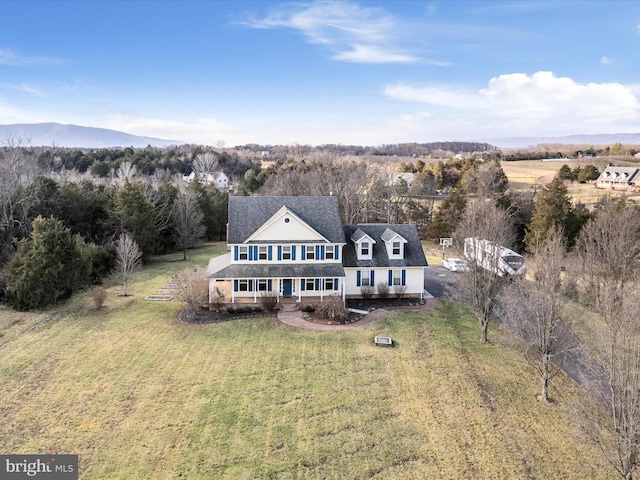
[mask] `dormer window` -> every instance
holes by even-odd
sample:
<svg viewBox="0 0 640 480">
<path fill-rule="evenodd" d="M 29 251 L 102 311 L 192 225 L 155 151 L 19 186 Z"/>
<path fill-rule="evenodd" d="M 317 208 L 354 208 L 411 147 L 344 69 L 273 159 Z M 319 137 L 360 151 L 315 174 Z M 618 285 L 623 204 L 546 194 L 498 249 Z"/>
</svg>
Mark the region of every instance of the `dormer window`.
<svg viewBox="0 0 640 480">
<path fill-rule="evenodd" d="M 387 254 L 390 259 L 400 259 L 404 258 L 404 250 L 407 240 L 399 234 L 393 230 L 388 227 L 383 233 L 381 237 L 385 243 Z"/>
<path fill-rule="evenodd" d="M 352 234 L 351 239 L 355 245 L 355 250 L 359 261 L 360 260 L 371 260 L 373 257 L 373 246 L 376 242 L 372 237 L 359 228 Z"/>
</svg>

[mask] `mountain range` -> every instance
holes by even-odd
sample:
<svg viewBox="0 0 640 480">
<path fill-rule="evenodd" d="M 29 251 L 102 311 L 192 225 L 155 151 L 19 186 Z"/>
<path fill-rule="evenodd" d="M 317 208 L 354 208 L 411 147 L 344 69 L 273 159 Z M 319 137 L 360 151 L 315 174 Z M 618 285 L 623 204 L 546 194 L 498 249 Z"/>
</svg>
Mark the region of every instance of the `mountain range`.
<svg viewBox="0 0 640 480">
<path fill-rule="evenodd" d="M 55 123 L 40 123 L 36 124 L 22 124 L 0 125 L 0 144 L 6 138 L 20 138 L 32 146 L 52 146 L 72 148 L 107 148 L 126 147 L 143 148 L 149 145 L 156 147 L 164 147 L 186 143 L 181 141 L 134 135 L 114 130 Z M 533 147 L 544 144 L 585 145 L 611 145 L 618 143 L 625 145 L 640 144 L 640 133 L 618 133 L 611 134 L 574 135 L 557 137 L 521 137 L 487 138 L 478 141 L 490 144 L 502 149 L 512 149 Z"/>
<path fill-rule="evenodd" d="M 21 139 L 22 142 L 32 146 L 49 146 L 76 148 L 104 148 L 127 147 L 142 148 L 147 146 L 162 147 L 181 144 L 186 142 L 175 140 L 168 140 L 152 137 L 138 136 L 114 130 L 99 128 L 53 123 L 40 123 L 36 124 L 22 124 L 0 125 L 0 143 L 7 138 Z"/>
</svg>

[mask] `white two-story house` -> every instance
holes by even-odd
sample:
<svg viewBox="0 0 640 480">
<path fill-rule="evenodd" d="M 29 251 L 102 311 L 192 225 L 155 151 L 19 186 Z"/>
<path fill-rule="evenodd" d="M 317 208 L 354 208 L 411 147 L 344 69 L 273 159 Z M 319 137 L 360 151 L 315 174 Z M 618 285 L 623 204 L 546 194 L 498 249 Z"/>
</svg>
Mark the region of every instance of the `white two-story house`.
<svg viewBox="0 0 640 480">
<path fill-rule="evenodd" d="M 310 301 L 321 301 L 330 296 L 345 298 L 362 295 L 362 286 L 372 285 L 374 295 L 377 283 L 383 281 L 389 285 L 391 293 L 400 285 L 405 295 L 421 296 L 424 290 L 424 268 L 428 266 L 414 225 L 369 224 L 349 226 L 342 225 L 337 197 L 229 197 L 228 251 L 226 255 L 211 259 L 206 274 L 209 281 L 210 298 L 217 295 L 232 303 L 245 302 L 259 302 L 262 295 L 292 298 L 299 302 Z"/>
</svg>

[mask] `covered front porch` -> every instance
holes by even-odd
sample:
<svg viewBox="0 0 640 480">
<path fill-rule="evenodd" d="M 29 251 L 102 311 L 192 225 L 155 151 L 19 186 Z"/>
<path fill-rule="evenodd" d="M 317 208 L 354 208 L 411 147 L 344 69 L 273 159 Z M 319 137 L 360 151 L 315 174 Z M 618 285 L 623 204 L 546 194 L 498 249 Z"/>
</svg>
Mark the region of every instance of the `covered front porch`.
<svg viewBox="0 0 640 480">
<path fill-rule="evenodd" d="M 265 296 L 275 296 L 278 303 L 285 299 L 291 299 L 298 303 L 308 302 L 314 299 L 321 301 L 328 297 L 340 297 L 344 302 L 346 291 L 346 275 L 340 263 L 275 264 L 249 264 L 225 263 L 225 258 L 212 259 L 207 269 L 206 277 L 209 281 L 209 302 L 215 299 L 224 303 L 257 303 Z"/>
<path fill-rule="evenodd" d="M 259 303 L 263 296 L 275 296 L 278 303 L 289 300 L 299 303 L 322 302 L 328 297 L 338 297 L 345 301 L 345 277 L 293 278 L 244 278 L 222 279 L 209 279 L 209 298 L 210 304 L 216 296 L 216 301 L 224 303 Z"/>
</svg>

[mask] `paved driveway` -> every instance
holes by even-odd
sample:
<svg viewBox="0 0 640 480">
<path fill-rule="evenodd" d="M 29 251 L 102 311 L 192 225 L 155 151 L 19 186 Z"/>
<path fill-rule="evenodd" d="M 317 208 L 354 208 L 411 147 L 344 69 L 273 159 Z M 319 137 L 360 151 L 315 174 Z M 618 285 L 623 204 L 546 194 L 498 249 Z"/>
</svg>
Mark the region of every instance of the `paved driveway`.
<svg viewBox="0 0 640 480">
<path fill-rule="evenodd" d="M 424 281 L 425 289 L 435 297 L 438 298 L 443 298 L 448 296 L 447 288 L 455 283 L 458 274 L 451 272 L 440 265 L 431 265 L 424 270 Z"/>
</svg>

